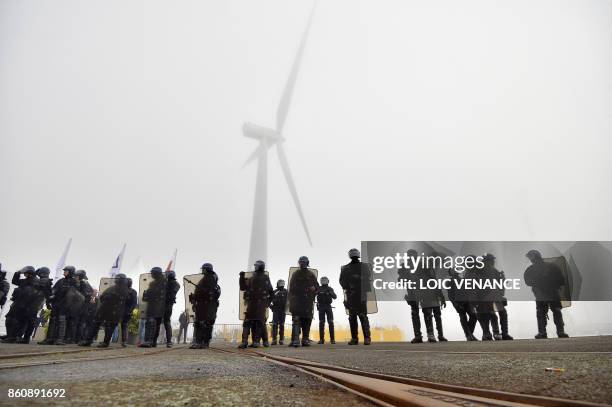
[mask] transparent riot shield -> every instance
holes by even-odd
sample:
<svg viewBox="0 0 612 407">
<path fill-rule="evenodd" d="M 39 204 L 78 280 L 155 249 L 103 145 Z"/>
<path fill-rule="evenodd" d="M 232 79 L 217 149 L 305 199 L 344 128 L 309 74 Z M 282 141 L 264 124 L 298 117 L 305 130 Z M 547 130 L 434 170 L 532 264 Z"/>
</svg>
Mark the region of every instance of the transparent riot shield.
<svg viewBox="0 0 612 407">
<path fill-rule="evenodd" d="M 561 256 L 557 257 L 545 258 L 543 260 L 548 263 L 553 263 L 557 265 L 562 272 L 565 285 L 561 286 L 559 290 L 562 308 L 566 308 L 571 306 L 572 292 L 572 282 L 570 270 L 569 265 L 565 257 Z"/>
<path fill-rule="evenodd" d="M 195 311 L 190 301 L 190 297 L 195 293 L 195 289 L 197 285 L 200 281 L 204 275 L 201 273 L 196 274 L 187 275 L 183 277 L 184 296 L 185 304 L 185 309 L 188 313 L 189 323 L 193 323 L 195 320 Z"/>
<path fill-rule="evenodd" d="M 369 263 L 365 263 L 361 262 L 362 269 L 368 277 L 368 281 L 369 289 L 366 294 L 367 306 L 367 314 L 373 314 L 378 312 L 377 302 L 375 289 L 373 283 L 373 274 L 372 269 Z M 346 290 L 343 290 L 344 303 L 347 301 L 347 295 Z M 349 310 L 345 307 L 345 314 L 349 315 Z"/>
<path fill-rule="evenodd" d="M 106 292 L 105 301 L 100 303 L 98 310 L 98 317 L 106 321 L 119 321 L 123 316 L 125 308 L 125 303 L 128 291 L 127 288 L 117 290 L 116 285 L 117 278 L 102 277 L 100 281 L 99 290 L 99 294 L 100 298 Z"/>
<path fill-rule="evenodd" d="M 106 291 L 109 288 L 115 285 L 115 278 L 114 278 L 105 277 L 101 278 L 98 291 L 100 295 Z"/>
<path fill-rule="evenodd" d="M 247 303 L 244 296 L 245 292 L 244 290 L 239 290 L 239 318 L 242 322 L 245 318 L 245 314 L 247 309 Z M 249 271 L 245 272 L 245 279 L 250 279 L 253 275 L 254 271 Z M 267 321 L 269 314 L 269 308 L 267 308 L 266 310 L 265 317 Z M 265 274 L 269 277 L 269 272 L 265 270 Z"/>
<path fill-rule="evenodd" d="M 139 310 L 141 319 L 154 318 L 162 318 L 165 310 L 166 284 L 166 280 L 163 275 L 154 279 L 151 273 L 142 273 L 139 278 Z"/>
<path fill-rule="evenodd" d="M 287 315 L 291 315 L 290 311 L 289 310 L 290 304 L 289 304 L 291 280 L 292 276 L 295 271 L 299 270 L 299 267 L 290 267 L 288 275 L 287 284 L 287 292 L 286 313 Z M 318 269 L 308 268 L 308 270 L 314 274 L 316 280 L 318 281 Z"/>
</svg>

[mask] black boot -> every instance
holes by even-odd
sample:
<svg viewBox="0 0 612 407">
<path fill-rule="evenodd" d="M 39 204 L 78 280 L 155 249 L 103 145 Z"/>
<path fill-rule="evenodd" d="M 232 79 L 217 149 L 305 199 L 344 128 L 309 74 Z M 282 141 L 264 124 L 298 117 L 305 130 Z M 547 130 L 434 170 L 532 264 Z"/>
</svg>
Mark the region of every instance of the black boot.
<svg viewBox="0 0 612 407">
<path fill-rule="evenodd" d="M 155 320 L 153 319 L 146 319 L 145 322 L 145 330 L 144 341 L 138 346 L 144 348 L 148 348 L 153 347 L 153 343 L 155 331 Z"/>
<path fill-rule="evenodd" d="M 499 311 L 499 321 L 500 319 L 501 332 L 502 340 L 513 340 L 513 337 L 509 335 L 508 330 L 508 317 L 507 310 L 504 308 L 503 310 Z"/>
<path fill-rule="evenodd" d="M 537 319 L 538 332 L 535 336 L 536 339 L 546 339 L 547 337 L 547 333 L 546 329 L 547 323 L 547 315 L 542 312 L 541 313 L 539 309 L 536 315 Z"/>
<path fill-rule="evenodd" d="M 443 328 L 441 315 L 438 313 L 439 314 L 435 314 L 435 319 L 436 327 L 438 334 L 438 340 L 441 342 L 447 342 L 448 340 L 444 337 L 443 332 Z"/>
<path fill-rule="evenodd" d="M 552 310 L 553 316 L 553 320 L 555 324 L 558 338 L 569 338 L 569 336 L 564 330 L 564 322 L 561 309 L 559 308 L 553 308 Z"/>
<path fill-rule="evenodd" d="M 268 347 L 270 346 L 268 333 L 267 326 L 268 328 L 266 321 L 262 321 L 261 326 L 261 335 L 262 343 L 264 347 Z"/>
<path fill-rule="evenodd" d="M 299 347 L 300 345 L 300 332 L 301 328 L 300 323 L 300 319 L 295 317 L 293 319 L 291 338 L 291 341 L 289 345 L 289 346 L 294 347 Z"/>
<path fill-rule="evenodd" d="M 351 336 L 351 340 L 348 343 L 348 345 L 357 345 L 358 343 L 358 332 L 357 319 L 357 315 L 355 314 L 349 314 L 349 323 Z"/>
<path fill-rule="evenodd" d="M 67 321 L 66 316 L 62 315 L 60 315 L 58 319 L 58 325 L 57 338 L 55 342 L 56 345 L 65 345 L 65 338 L 67 326 Z"/>
<path fill-rule="evenodd" d="M 202 344 L 202 348 L 209 348 L 210 341 L 212 340 L 212 336 L 214 327 L 214 321 L 206 321 L 205 323 L 204 336 Z"/>
<path fill-rule="evenodd" d="M 302 321 L 302 338 L 301 342 L 302 346 L 311 346 L 309 337 L 312 320 L 313 319 L 307 318 L 303 318 Z"/>
<path fill-rule="evenodd" d="M 284 343 L 284 323 L 280 323 L 282 324 L 279 324 L 279 345 L 283 345 Z"/>
<path fill-rule="evenodd" d="M 274 322 L 272 324 L 272 340 L 271 345 L 277 345 L 278 327 L 278 323 Z"/>
<path fill-rule="evenodd" d="M 332 344 L 336 344 L 335 339 L 334 323 L 335 322 L 331 321 L 327 324 L 329 324 L 329 328 L 330 342 Z"/>
<path fill-rule="evenodd" d="M 200 321 L 195 320 L 194 323 L 194 331 L 193 342 L 190 346 L 190 349 L 197 349 L 201 348 L 202 342 L 203 329 L 202 322 Z"/>
<path fill-rule="evenodd" d="M 364 313 L 365 314 L 359 314 L 359 319 L 362 327 L 362 331 L 364 338 L 364 345 L 370 345 L 371 343 L 371 334 L 368 315 Z"/>
<path fill-rule="evenodd" d="M 325 342 L 324 338 L 325 328 L 325 322 L 320 320 L 319 323 L 319 338 L 318 344 L 324 344 Z"/>
<path fill-rule="evenodd" d="M 248 344 L 249 335 L 251 328 L 250 320 L 249 322 L 245 320 L 243 323 L 243 327 L 241 341 L 240 345 L 238 347 L 239 349 L 243 349 L 247 348 Z"/>
<path fill-rule="evenodd" d="M 490 314 L 486 313 L 479 313 L 481 314 L 477 314 L 478 321 L 481 327 L 483 333 L 482 340 L 485 341 L 489 341 L 493 340 L 493 337 L 490 331 L 489 325 L 490 321 Z"/>
</svg>

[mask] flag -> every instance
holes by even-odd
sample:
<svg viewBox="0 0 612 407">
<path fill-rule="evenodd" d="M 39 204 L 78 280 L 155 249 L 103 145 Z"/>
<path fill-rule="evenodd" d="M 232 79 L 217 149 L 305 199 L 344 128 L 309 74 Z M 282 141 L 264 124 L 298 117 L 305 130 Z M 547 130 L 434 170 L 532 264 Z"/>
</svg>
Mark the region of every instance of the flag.
<svg viewBox="0 0 612 407">
<path fill-rule="evenodd" d="M 168 273 L 170 271 L 175 271 L 176 264 L 177 250 L 176 248 L 173 255 L 173 256 L 168 265 L 166 269 L 166 273 Z"/>
<path fill-rule="evenodd" d="M 65 268 L 66 259 L 71 246 L 72 238 L 70 238 L 67 244 L 63 253 L 58 262 L 55 270 L 55 274 L 54 279 L 57 280 L 62 277 L 63 271 L 64 266 Z"/>
<path fill-rule="evenodd" d="M 109 274 L 111 278 L 113 278 L 118 274 L 120 273 L 126 247 L 126 244 L 124 244 L 120 253 L 117 257 L 110 269 Z"/>
</svg>

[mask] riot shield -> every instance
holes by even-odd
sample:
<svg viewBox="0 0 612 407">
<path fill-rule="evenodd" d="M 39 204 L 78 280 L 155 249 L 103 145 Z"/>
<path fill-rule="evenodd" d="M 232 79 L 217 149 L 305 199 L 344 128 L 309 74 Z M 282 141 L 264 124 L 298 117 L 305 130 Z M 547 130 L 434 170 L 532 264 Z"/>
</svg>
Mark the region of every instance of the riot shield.
<svg viewBox="0 0 612 407">
<path fill-rule="evenodd" d="M 115 282 L 116 279 L 114 278 L 103 277 L 100 281 L 99 289 L 98 291 L 99 295 L 103 294 L 108 288 L 114 286 Z"/>
<path fill-rule="evenodd" d="M 195 313 L 194 308 L 190 301 L 190 296 L 195 293 L 195 289 L 197 285 L 203 277 L 202 272 L 197 274 L 187 275 L 183 277 L 184 297 L 185 305 L 185 309 L 188 313 L 188 322 L 192 324 L 195 320 Z"/>
<path fill-rule="evenodd" d="M 19 297 L 20 307 L 28 316 L 36 315 L 43 305 L 45 299 L 44 294 L 33 285 L 25 285 L 19 288 Z"/>
<path fill-rule="evenodd" d="M 162 318 L 165 310 L 166 290 L 167 281 L 163 275 L 158 278 L 153 278 L 152 273 L 142 273 L 139 278 L 139 310 L 141 319 L 154 318 Z"/>
<path fill-rule="evenodd" d="M 373 314 L 378 312 L 377 302 L 375 289 L 373 283 L 373 273 L 371 267 L 369 263 L 362 263 L 362 267 L 367 267 L 367 273 L 369 277 L 369 282 L 368 282 L 370 289 L 366 294 L 367 304 L 367 314 Z M 347 295 L 346 290 L 343 290 L 344 303 L 347 301 Z M 349 310 L 345 307 L 345 314 L 349 315 Z"/>
<path fill-rule="evenodd" d="M 85 300 L 84 296 L 80 293 L 76 287 L 70 286 L 67 291 L 62 301 L 62 307 L 65 311 L 68 316 L 77 316 L 80 312 Z"/>
<path fill-rule="evenodd" d="M 245 314 L 247 309 L 247 301 L 246 301 L 244 296 L 245 292 L 244 290 L 239 290 L 239 318 L 242 322 L 245 318 Z M 252 271 L 249 271 L 245 272 L 245 279 L 248 279 L 247 280 L 252 277 L 254 272 Z M 269 308 L 267 308 L 266 310 L 265 317 L 267 321 L 269 314 Z M 269 277 L 269 272 L 265 270 L 265 274 Z"/>
<path fill-rule="evenodd" d="M 287 284 L 287 300 L 285 308 L 286 309 L 285 313 L 288 315 L 291 315 L 289 301 L 290 303 L 290 290 L 291 280 L 292 276 L 295 271 L 299 270 L 299 267 L 290 267 L 288 275 Z M 316 280 L 318 281 L 318 269 L 308 268 L 308 270 L 312 272 L 314 275 Z"/>
<path fill-rule="evenodd" d="M 101 278 L 99 289 L 99 296 L 100 302 L 97 317 L 105 321 L 119 321 L 123 316 L 125 309 L 125 303 L 128 292 L 127 285 L 121 287 L 116 285 L 117 278 Z"/>
<path fill-rule="evenodd" d="M 543 260 L 548 263 L 552 263 L 557 265 L 562 272 L 565 285 L 560 287 L 559 292 L 562 308 L 566 308 L 571 306 L 572 292 L 572 283 L 570 270 L 568 262 L 564 256 L 557 257 L 545 258 Z"/>
</svg>

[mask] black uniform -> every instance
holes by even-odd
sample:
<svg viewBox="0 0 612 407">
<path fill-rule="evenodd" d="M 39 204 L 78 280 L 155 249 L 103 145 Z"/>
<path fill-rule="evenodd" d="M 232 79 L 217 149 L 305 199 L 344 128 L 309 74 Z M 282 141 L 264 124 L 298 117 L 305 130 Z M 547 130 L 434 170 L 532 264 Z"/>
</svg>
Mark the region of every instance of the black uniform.
<svg viewBox="0 0 612 407">
<path fill-rule="evenodd" d="M 33 267 L 31 273 L 27 275 L 25 279 L 21 279 L 21 272 L 14 273 L 11 283 L 16 286 L 12 298 L 13 302 L 6 316 L 6 322 L 7 336 L 2 342 L 17 342 L 28 343 L 37 317 L 37 314 L 44 302 L 44 295 L 38 290 L 38 278 L 34 273 Z M 27 332 L 27 338 L 24 334 L 28 326 L 33 328 Z"/>
<path fill-rule="evenodd" d="M 319 285 L 315 274 L 307 268 L 300 268 L 293 273 L 289 282 L 289 309 L 292 315 L 292 331 L 291 346 L 299 346 L 300 340 L 300 332 L 302 336 L 301 341 L 302 346 L 310 346 L 309 338 L 310 328 L 312 322 L 315 296 Z"/>
<path fill-rule="evenodd" d="M 319 287 L 316 296 L 319 321 L 319 338 L 320 336 L 319 344 L 324 344 L 325 320 L 327 320 L 329 327 L 330 341 L 335 344 L 334 320 L 332 306 L 332 301 L 337 298 L 337 296 L 334 291 L 329 285 L 326 284 Z"/>
<path fill-rule="evenodd" d="M 211 270 L 205 270 L 201 279 L 196 286 L 194 293 L 190 295 L 189 300 L 193 307 L 195 313 L 194 330 L 194 343 L 191 348 L 207 348 L 210 342 L 218 308 L 221 291 L 218 281 L 217 274 Z"/>
<path fill-rule="evenodd" d="M 474 341 L 478 339 L 473 335 L 477 321 L 476 315 L 468 300 L 468 296 L 467 291 L 458 289 L 456 284 L 461 278 L 459 273 L 452 271 L 450 273 L 453 283 L 448 291 L 449 300 L 452 302 L 454 308 L 459 316 L 461 326 L 468 341 Z"/>
<path fill-rule="evenodd" d="M 350 263 L 342 267 L 340 277 L 340 284 L 345 292 L 346 298 L 344 304 L 349 313 L 349 322 L 351 333 L 351 340 L 349 344 L 358 344 L 358 327 L 357 318 L 361 323 L 364 339 L 364 344 L 368 344 L 371 342 L 370 327 L 367 312 L 367 293 L 372 290 L 371 281 L 371 268 L 365 263 L 363 263 L 356 258 L 352 258 Z"/>
<path fill-rule="evenodd" d="M 90 303 L 93 293 L 93 289 L 87 280 L 81 278 L 77 275 L 75 279 L 77 290 L 83 295 L 84 299 L 83 307 L 80 308 L 74 317 L 69 320 L 69 323 L 67 328 L 66 343 L 78 343 L 84 339 L 87 333 L 85 332 L 84 327 L 86 324 L 89 313 L 89 307 L 85 304 Z"/>
<path fill-rule="evenodd" d="M 435 326 L 438 333 L 438 340 L 445 342 L 447 341 L 443 334 L 443 328 L 441 314 L 441 308 L 446 306 L 445 298 L 441 289 L 429 290 L 431 289 L 425 289 L 420 291 L 419 298 L 424 317 L 428 339 L 429 342 L 436 342 L 434 331 L 434 320 L 435 322 Z M 418 271 L 425 287 L 429 280 L 435 279 L 435 270 L 424 268 Z"/>
<path fill-rule="evenodd" d="M 470 301 L 469 301 L 475 312 L 483 334 L 482 340 L 492 340 L 493 338 L 490 328 L 490 324 L 492 316 L 495 312 L 495 302 L 498 297 L 497 296 L 493 289 L 483 288 L 470 290 Z M 497 277 L 497 274 L 493 270 L 493 268 L 487 267 L 480 269 L 475 267 L 465 272 L 465 278 L 480 281 L 481 281 L 483 285 L 486 280 L 494 281 Z"/>
<path fill-rule="evenodd" d="M 151 273 L 151 280 L 148 286 L 142 293 L 142 305 L 146 305 L 145 335 L 144 342 L 139 345 L 141 347 L 156 347 L 161 324 L 164 317 L 166 302 L 166 297 L 167 281 L 159 267 L 158 271 Z"/>
<path fill-rule="evenodd" d="M 268 309 L 273 292 L 273 289 L 269 277 L 263 269 L 256 269 L 253 273 L 251 277 L 247 279 L 244 272 L 240 273 L 239 283 L 241 291 L 244 291 L 244 298 L 247 304 L 244 322 L 243 321 L 242 347 L 246 347 L 250 330 L 252 334 L 252 346 L 257 347 L 265 328 L 266 310 Z M 264 345 L 267 345 L 267 338 L 264 338 Z"/>
<path fill-rule="evenodd" d="M 535 338 L 547 338 L 546 328 L 549 308 L 552 311 L 554 324 L 555 323 L 558 336 L 563 338 L 568 336 L 564 330 L 564 323 L 561 308 L 562 310 L 559 288 L 567 283 L 561 270 L 555 263 L 547 263 L 540 259 L 540 261 L 529 266 L 524 273 L 524 278 L 526 285 L 531 286 L 536 300 L 536 313 L 538 328 L 538 334 Z"/>
<path fill-rule="evenodd" d="M 507 302 L 504 296 L 504 289 L 499 290 L 495 290 L 495 311 L 491 315 L 491 324 L 493 335 L 496 340 L 509 340 L 514 339 L 509 335 L 508 328 L 508 314 L 506 308 Z M 505 279 L 504 272 L 498 270 L 494 267 L 492 267 L 492 274 L 494 279 L 502 281 Z M 501 330 L 499 329 L 501 324 Z"/>
<path fill-rule="evenodd" d="M 407 293 L 404 297 L 411 309 L 411 317 L 414 333 L 414 337 L 411 342 L 414 343 L 422 343 L 421 323 L 419 313 L 420 306 L 418 298 L 418 288 L 409 288 L 408 282 L 412 281 L 414 286 L 418 287 L 419 276 L 416 270 L 413 274 L 410 269 L 404 267 L 398 268 L 398 281 L 405 281 L 407 285 Z"/>
<path fill-rule="evenodd" d="M 166 296 L 166 302 L 163 319 L 163 322 L 165 330 L 166 341 L 167 345 L 172 345 L 172 333 L 171 318 L 173 307 L 176 302 L 176 295 L 180 288 L 180 284 L 175 280 L 177 279 L 169 277 L 167 281 Z M 155 335 L 156 341 L 159 334 L 159 326 L 157 326 L 156 337 Z"/>
<path fill-rule="evenodd" d="M 287 294 L 287 290 L 283 287 L 279 287 L 273 291 L 272 297 L 272 301 L 270 305 L 273 314 L 272 327 L 272 345 L 276 345 L 277 341 L 277 333 L 279 338 L 279 344 L 283 345 L 284 337 L 284 326 L 286 314 Z"/>
</svg>

